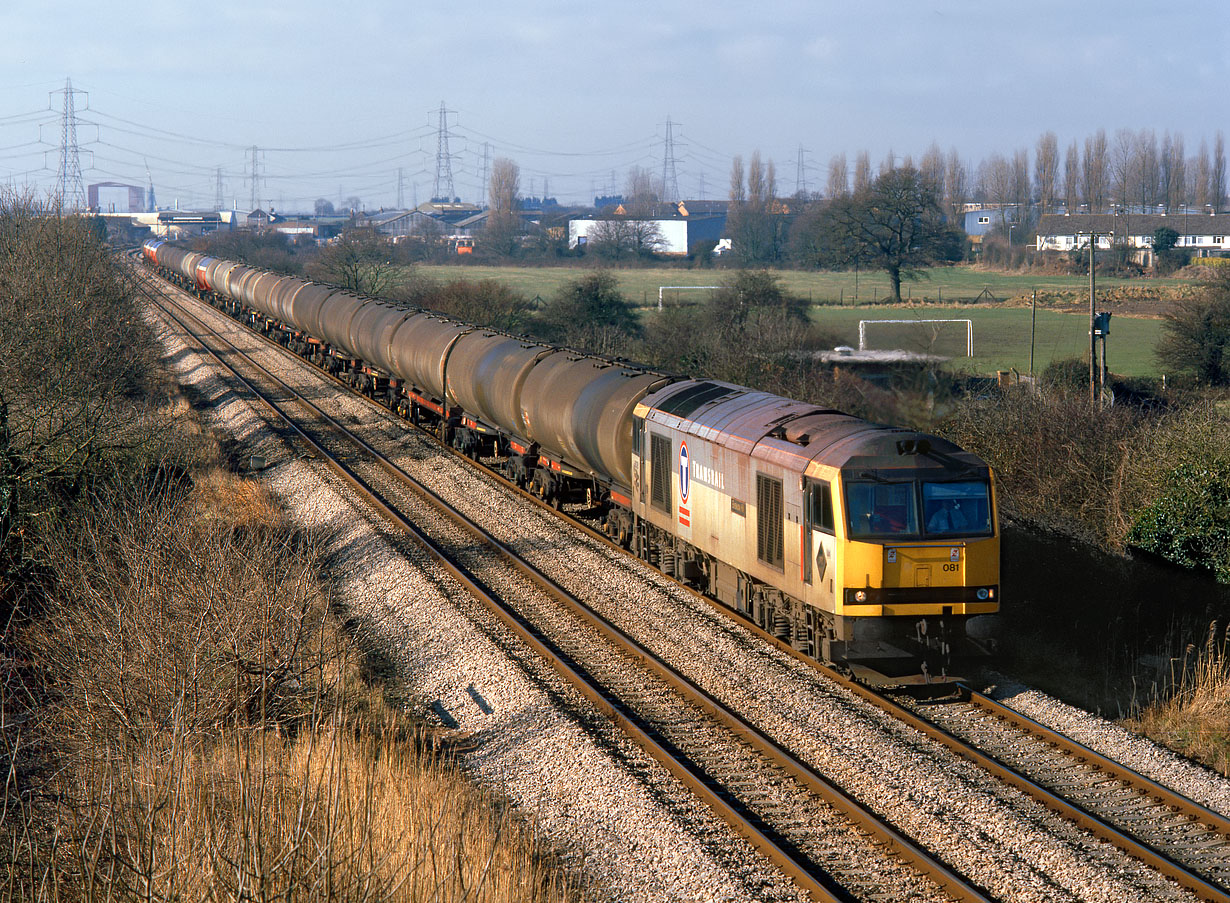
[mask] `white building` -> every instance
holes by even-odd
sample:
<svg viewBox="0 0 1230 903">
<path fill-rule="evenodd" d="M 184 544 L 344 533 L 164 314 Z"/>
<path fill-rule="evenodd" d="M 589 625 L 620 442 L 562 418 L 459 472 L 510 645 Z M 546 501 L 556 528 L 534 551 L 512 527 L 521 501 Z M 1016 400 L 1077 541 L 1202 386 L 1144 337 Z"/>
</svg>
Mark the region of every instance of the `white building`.
<svg viewBox="0 0 1230 903">
<path fill-rule="evenodd" d="M 1154 234 L 1159 228 L 1169 228 L 1178 234 L 1176 248 L 1191 251 L 1196 257 L 1219 256 L 1230 251 L 1230 214 L 1169 213 L 1167 214 L 1083 214 L 1073 215 L 1057 214 L 1041 216 L 1037 232 L 1037 247 L 1039 251 L 1068 252 L 1088 245 L 1090 233 L 1097 234 L 1097 248 L 1109 250 L 1114 244 L 1125 242 L 1134 249 L 1152 249 Z"/>
</svg>

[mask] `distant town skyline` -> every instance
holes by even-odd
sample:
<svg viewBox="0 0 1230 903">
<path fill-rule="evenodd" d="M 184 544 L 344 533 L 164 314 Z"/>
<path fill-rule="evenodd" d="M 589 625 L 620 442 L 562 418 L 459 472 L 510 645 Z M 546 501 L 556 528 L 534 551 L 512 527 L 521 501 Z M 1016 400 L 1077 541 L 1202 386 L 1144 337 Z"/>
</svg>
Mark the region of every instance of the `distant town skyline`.
<svg viewBox="0 0 1230 903">
<path fill-rule="evenodd" d="M 1018 7 L 951 0 L 923 6 L 878 0 L 857 5 L 789 0 L 760 8 L 731 2 L 570 6 L 533 0 L 509 6 L 481 1 L 458 6 L 373 0 L 351 7 L 311 0 L 292 5 L 222 1 L 199 9 L 173 3 L 112 10 L 74 0 L 53 0 L 0 10 L 0 183 L 45 194 L 54 186 L 61 142 L 60 99 L 66 77 L 89 96 L 77 95 L 83 180 L 146 184 L 147 165 L 161 206 L 212 207 L 221 177 L 224 206 L 248 207 L 252 198 L 252 147 L 257 147 L 258 204 L 309 211 L 317 197 L 339 204 L 356 197 L 368 210 L 431 197 L 437 173 L 439 107 L 446 105 L 454 196 L 481 203 L 483 161 L 507 156 L 521 167 L 521 193 L 583 203 L 621 189 L 631 166 L 660 174 L 667 157 L 667 119 L 681 196 L 725 198 L 734 154 L 774 160 L 779 194 L 824 189 L 832 155 L 868 152 L 876 166 L 889 154 L 919 158 L 933 141 L 975 166 L 988 154 L 1033 148 L 1041 132 L 1055 130 L 1062 148 L 1099 130 L 1144 129 L 1183 134 L 1190 153 L 1225 128 L 1230 55 L 1225 50 L 1230 12 L 1212 1 L 1177 8 L 1135 1 L 1108 6 L 1044 2 Z"/>
</svg>

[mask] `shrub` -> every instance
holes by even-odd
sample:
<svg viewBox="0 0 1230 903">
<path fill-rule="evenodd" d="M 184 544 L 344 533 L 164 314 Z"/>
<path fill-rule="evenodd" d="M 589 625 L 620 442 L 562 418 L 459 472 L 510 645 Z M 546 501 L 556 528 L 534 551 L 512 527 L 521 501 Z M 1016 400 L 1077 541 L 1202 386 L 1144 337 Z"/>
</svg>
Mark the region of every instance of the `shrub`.
<svg viewBox="0 0 1230 903">
<path fill-rule="evenodd" d="M 1167 474 L 1160 498 L 1140 513 L 1126 538 L 1130 544 L 1186 567 L 1210 571 L 1221 583 L 1230 583 L 1230 458 L 1219 457 L 1206 463 L 1184 463 Z"/>
</svg>

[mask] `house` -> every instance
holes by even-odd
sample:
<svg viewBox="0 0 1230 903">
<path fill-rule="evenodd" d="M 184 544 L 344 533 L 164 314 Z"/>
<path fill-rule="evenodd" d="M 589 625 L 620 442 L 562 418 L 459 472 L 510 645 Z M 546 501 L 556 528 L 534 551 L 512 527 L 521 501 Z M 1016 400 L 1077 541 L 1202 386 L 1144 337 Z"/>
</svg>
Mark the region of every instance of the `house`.
<svg viewBox="0 0 1230 903">
<path fill-rule="evenodd" d="M 1098 250 L 1109 250 L 1113 245 L 1125 242 L 1132 248 L 1146 252 L 1138 255 L 1144 265 L 1151 265 L 1153 235 L 1159 228 L 1169 228 L 1178 234 L 1177 248 L 1189 251 L 1196 257 L 1222 256 L 1230 252 L 1230 214 L 1201 214 L 1181 212 L 1149 214 L 1132 213 L 1110 214 L 1051 214 L 1040 217 L 1037 232 L 1037 247 L 1038 251 L 1067 252 L 1088 246 L 1090 234 L 1096 234 Z"/>
<path fill-rule="evenodd" d="M 1019 221 L 1017 205 L 977 204 L 965 204 L 963 212 L 963 229 L 973 244 L 980 244 L 988 233 L 1006 223 L 1016 225 Z"/>
</svg>

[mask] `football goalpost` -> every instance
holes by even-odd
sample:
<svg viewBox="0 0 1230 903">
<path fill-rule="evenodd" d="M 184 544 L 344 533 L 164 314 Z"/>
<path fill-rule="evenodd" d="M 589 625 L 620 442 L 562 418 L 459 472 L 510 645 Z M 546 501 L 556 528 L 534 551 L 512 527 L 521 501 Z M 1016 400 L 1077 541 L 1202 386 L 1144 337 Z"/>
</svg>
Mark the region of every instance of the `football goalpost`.
<svg viewBox="0 0 1230 903">
<path fill-rule="evenodd" d="M 961 344 L 959 340 L 960 330 L 945 324 L 964 324 L 964 355 L 973 358 L 973 328 L 971 319 L 876 319 L 859 321 L 859 351 L 868 351 L 867 326 L 887 326 L 887 335 L 893 336 L 898 348 L 905 344 L 910 346 L 907 350 L 935 353 L 941 339 L 945 340 L 945 351 L 950 346 L 954 355 L 959 353 Z"/>
</svg>

